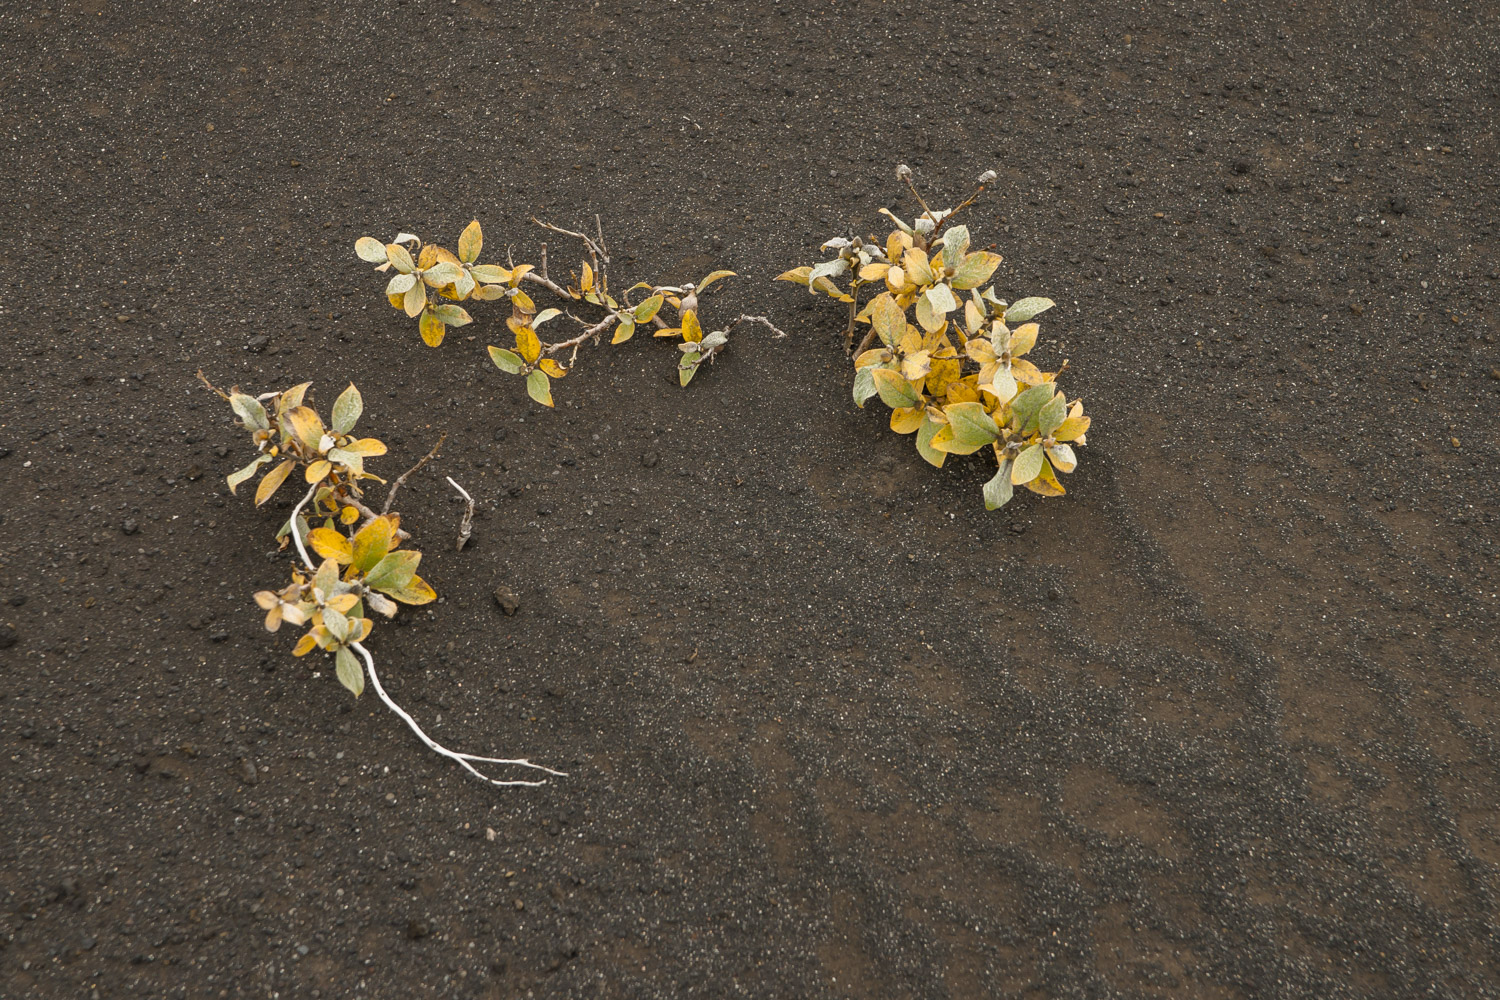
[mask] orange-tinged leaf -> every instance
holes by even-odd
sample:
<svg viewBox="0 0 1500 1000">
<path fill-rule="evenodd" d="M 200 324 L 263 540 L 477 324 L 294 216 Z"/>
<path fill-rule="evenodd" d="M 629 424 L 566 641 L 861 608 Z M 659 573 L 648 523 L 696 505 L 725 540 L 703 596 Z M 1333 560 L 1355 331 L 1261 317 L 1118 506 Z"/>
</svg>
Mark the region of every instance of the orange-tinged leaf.
<svg viewBox="0 0 1500 1000">
<path fill-rule="evenodd" d="M 656 330 L 653 336 L 657 338 L 672 337 L 677 336 L 682 334 L 682 328 L 678 327 L 669 327 L 665 328 L 660 328 Z"/>
<path fill-rule="evenodd" d="M 293 650 L 293 656 L 298 657 L 305 656 L 317 646 L 317 640 L 313 634 L 310 632 L 300 637 Z"/>
<path fill-rule="evenodd" d="M 592 290 L 595 278 L 593 270 L 589 263 L 583 261 L 582 268 L 582 274 L 580 282 L 580 291 L 587 293 Z"/>
<path fill-rule="evenodd" d="M 873 262 L 862 267 L 859 272 L 859 278 L 864 281 L 875 281 L 883 279 L 890 269 L 890 265 L 885 263 Z"/>
<path fill-rule="evenodd" d="M 261 480 L 257 487 L 255 499 L 255 505 L 260 506 L 269 500 L 289 475 L 296 463 L 292 460 L 288 459 L 266 474 Z"/>
<path fill-rule="evenodd" d="M 417 260 L 417 265 L 418 269 L 425 270 L 431 267 L 438 262 L 437 247 L 432 244 L 428 244 L 420 250 Z"/>
<path fill-rule="evenodd" d="M 549 376 L 553 378 L 561 378 L 565 376 L 568 370 L 555 360 L 551 358 L 541 358 L 538 363 L 538 367 Z"/>
<path fill-rule="evenodd" d="M 437 595 L 431 586 L 419 576 L 413 576 L 409 582 L 402 587 L 385 591 L 389 596 L 402 603 L 410 605 L 422 605 L 435 600 Z"/>
</svg>

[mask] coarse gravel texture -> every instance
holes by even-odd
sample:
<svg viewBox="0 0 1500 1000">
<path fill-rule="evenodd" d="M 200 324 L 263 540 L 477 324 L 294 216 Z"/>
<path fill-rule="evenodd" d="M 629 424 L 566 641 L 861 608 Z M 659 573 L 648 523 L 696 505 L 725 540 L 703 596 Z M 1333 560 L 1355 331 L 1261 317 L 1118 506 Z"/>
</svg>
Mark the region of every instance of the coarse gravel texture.
<svg viewBox="0 0 1500 1000">
<path fill-rule="evenodd" d="M 1500 7 L 1481 3 L 637 3 L 39 3 L 0 8 L 0 515 L 0 993 L 7 997 L 1446 998 L 1500 996 L 1497 606 L 1497 197 Z M 1038 350 L 1096 417 L 1068 496 L 984 512 L 980 459 L 927 468 L 876 406 L 853 408 L 838 308 L 771 279 L 832 236 L 877 231 L 877 207 L 912 208 L 892 173 L 904 160 L 936 201 L 956 201 L 991 166 L 1001 181 L 967 219 L 978 246 L 996 244 L 1000 294 L 1053 296 Z M 198 371 L 260 393 L 310 378 L 322 409 L 351 378 L 366 394 L 362 429 L 393 445 L 377 471 L 399 473 L 448 430 L 443 454 L 404 489 L 401 506 L 443 599 L 375 632 L 386 684 L 440 740 L 469 750 L 528 756 L 571 772 L 546 789 L 494 791 L 429 752 L 369 694 L 357 702 L 261 624 L 250 593 L 284 580 L 288 560 L 269 541 L 293 491 L 261 511 L 222 481 L 249 458 L 248 441 Z M 705 297 L 705 319 L 762 312 L 792 337 L 747 330 L 685 392 L 675 385 L 672 349 L 647 338 L 585 353 L 546 412 L 483 355 L 507 337 L 497 308 L 429 350 L 351 251 L 356 237 L 409 230 L 448 242 L 479 216 L 491 245 L 533 260 L 542 238 L 529 216 L 577 226 L 599 212 L 611 237 L 617 280 L 687 281 L 722 266 L 741 274 Z M 456 553 L 451 474 L 480 501 L 473 543 Z"/>
</svg>

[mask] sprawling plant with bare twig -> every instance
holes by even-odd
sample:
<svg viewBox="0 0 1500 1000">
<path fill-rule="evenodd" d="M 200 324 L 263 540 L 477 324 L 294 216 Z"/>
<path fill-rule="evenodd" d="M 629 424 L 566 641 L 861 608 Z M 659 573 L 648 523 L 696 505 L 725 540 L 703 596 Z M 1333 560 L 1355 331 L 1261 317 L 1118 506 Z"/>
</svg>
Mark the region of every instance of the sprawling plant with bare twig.
<svg viewBox="0 0 1500 1000">
<path fill-rule="evenodd" d="M 355 438 L 352 432 L 364 409 L 361 395 L 352 383 L 335 401 L 328 425 L 304 400 L 311 382 L 259 396 L 215 389 L 206 379 L 202 381 L 227 401 L 249 433 L 258 454 L 250 464 L 226 478 L 231 492 L 269 465 L 256 490 L 256 506 L 267 503 L 295 470 L 309 487 L 277 536 L 284 548 L 290 538 L 302 564 L 291 569 L 291 582 L 278 591 L 264 590 L 254 595 L 269 631 L 276 632 L 285 624 L 307 628 L 292 651 L 298 658 L 318 650 L 333 656 L 337 680 L 357 697 L 365 690 L 366 675 L 384 704 L 404 720 L 428 748 L 455 761 L 474 775 L 494 785 L 538 785 L 541 781 L 493 778 L 479 771 L 474 764 L 515 765 L 557 775 L 564 774 L 526 760 L 482 757 L 450 750 L 433 741 L 383 687 L 366 643 L 376 624 L 366 611 L 393 618 L 400 604 L 423 605 L 437 598 L 434 589 L 416 573 L 423 554 L 405 543 L 411 538 L 391 504 L 407 478 L 435 455 L 442 441 L 389 487 L 379 513 L 366 504 L 361 483 L 385 481 L 364 469 L 364 459 L 385 455 L 387 446 L 375 438 Z M 473 499 L 452 479 L 448 480 L 469 502 L 458 540 L 460 549 L 468 537 Z"/>
<path fill-rule="evenodd" d="M 954 209 L 931 210 L 912 182 L 910 169 L 902 164 L 897 171 L 923 210 L 911 225 L 882 208 L 895 227 L 886 240 L 835 237 L 822 245 L 835 255 L 819 264 L 795 268 L 778 276 L 847 305 L 845 348 L 855 359 L 854 401 L 859 407 L 876 394 L 893 410 L 890 425 L 898 434 L 916 433 L 916 449 L 927 462 L 941 467 L 949 454 L 966 455 L 990 447 L 1000 468 L 982 489 L 988 510 L 1009 503 L 1018 484 L 1047 497 L 1065 493 L 1056 473 L 1071 473 L 1078 463 L 1072 444 L 1084 445 L 1090 422 L 1078 400 L 1069 401 L 1055 383 L 1068 366 L 1066 359 L 1056 372 L 1043 372 L 1026 358 L 1040 333 L 1034 317 L 1055 305 L 1049 298 L 1031 297 L 1008 303 L 986 285 L 1002 260 L 997 253 L 970 250 L 971 238 L 966 225 L 951 225 L 955 216 L 973 203 L 997 175 L 985 171 L 974 194 Z M 861 292 L 871 284 L 884 288 L 860 307 Z M 853 338 L 861 323 L 870 325 L 856 349 Z"/>
<path fill-rule="evenodd" d="M 363 236 L 355 245 L 357 255 L 381 271 L 395 270 L 385 289 L 392 306 L 419 320 L 419 332 L 429 346 L 440 346 L 449 326 L 466 326 L 473 319 L 458 302 L 508 300 L 512 311 L 506 322 L 515 339 L 513 347 L 488 347 L 490 358 L 501 371 L 524 377 L 529 396 L 543 405 L 553 406 L 551 383 L 570 372 L 584 343 L 598 344 L 606 334 L 613 345 L 629 341 L 642 326 L 660 338 L 679 338 L 679 384 L 686 386 L 704 363 L 712 363 L 725 348 L 733 330 L 745 323 L 765 325 L 778 338 L 786 336 L 762 316 L 741 315 L 720 329 L 705 332 L 699 314 L 699 295 L 735 272 L 717 269 L 696 283 L 674 286 L 638 282 L 617 296 L 610 286 L 610 258 L 598 215 L 594 235 L 532 220 L 544 229 L 582 241 L 585 257 L 562 285 L 549 276 L 545 243 L 541 249 L 540 266 L 516 264 L 508 253 L 506 265 L 478 263 L 484 243 L 481 224 L 475 219 L 460 236 L 456 253 L 403 232 L 388 244 Z M 575 336 L 552 342 L 542 341 L 540 329 L 546 324 L 565 318 L 582 328 Z M 522 285 L 542 287 L 562 301 L 562 306 L 540 309 Z M 677 325 L 670 325 L 660 314 L 667 304 L 676 310 Z M 600 315 L 589 321 L 571 310 L 590 306 Z"/>
</svg>

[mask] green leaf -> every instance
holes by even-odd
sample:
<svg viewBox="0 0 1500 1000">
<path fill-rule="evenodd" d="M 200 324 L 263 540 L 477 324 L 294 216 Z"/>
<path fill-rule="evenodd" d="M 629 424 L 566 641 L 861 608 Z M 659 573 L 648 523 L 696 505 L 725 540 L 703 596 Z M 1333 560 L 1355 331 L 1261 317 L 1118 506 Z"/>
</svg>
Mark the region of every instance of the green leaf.
<svg viewBox="0 0 1500 1000">
<path fill-rule="evenodd" d="M 1058 393 L 1045 403 L 1039 411 L 1038 416 L 1038 429 L 1042 435 L 1048 436 L 1061 425 L 1066 416 L 1066 400 L 1062 394 Z"/>
<path fill-rule="evenodd" d="M 273 456 L 265 454 L 258 457 L 245 467 L 229 475 L 226 480 L 232 494 L 236 492 L 237 486 L 253 476 L 260 466 L 271 461 Z"/>
<path fill-rule="evenodd" d="M 648 322 L 655 316 L 662 306 L 664 299 L 663 294 L 657 293 L 637 305 L 634 310 L 634 316 L 636 323 L 643 323 Z"/>
<path fill-rule="evenodd" d="M 472 322 L 472 317 L 462 307 L 451 304 L 438 305 L 434 311 L 438 319 L 447 325 L 456 327 L 466 325 Z"/>
<path fill-rule="evenodd" d="M 512 374 L 519 374 L 524 365 L 522 359 L 512 351 L 496 347 L 490 345 L 488 352 L 494 364 L 505 372 Z"/>
<path fill-rule="evenodd" d="M 269 428 L 269 421 L 264 408 L 258 400 L 251 396 L 235 392 L 230 398 L 230 403 L 233 410 L 241 419 L 244 425 L 251 430 L 265 430 Z"/>
<path fill-rule="evenodd" d="M 543 310 L 532 319 L 529 325 L 535 329 L 554 318 L 562 314 L 562 310 L 555 308 L 549 308 Z"/>
<path fill-rule="evenodd" d="M 963 262 L 965 254 L 970 242 L 970 235 L 965 225 L 958 225 L 948 229 L 944 235 L 944 243 L 942 251 L 943 264 L 946 269 L 955 269 Z"/>
<path fill-rule="evenodd" d="M 700 354 L 696 351 L 690 351 L 685 353 L 679 365 L 679 376 L 680 386 L 686 387 L 695 375 L 699 366 Z"/>
<path fill-rule="evenodd" d="M 916 405 L 921 398 L 920 392 L 898 372 L 890 369 L 871 368 L 872 377 L 882 401 L 893 409 Z"/>
<path fill-rule="evenodd" d="M 928 418 L 924 418 L 924 422 L 918 430 L 915 443 L 918 451 L 922 458 L 935 467 L 941 467 L 946 459 L 947 454 L 932 447 L 931 443 L 934 435 L 946 425 L 938 423 Z"/>
<path fill-rule="evenodd" d="M 1011 482 L 1015 485 L 1023 485 L 1032 481 L 1040 474 L 1044 460 L 1043 450 L 1040 444 L 1035 444 L 1021 451 L 1015 460 L 1011 473 Z"/>
<path fill-rule="evenodd" d="M 862 408 L 867 400 L 878 392 L 873 375 L 874 367 L 869 366 L 857 371 L 853 389 L 853 399 L 857 406 Z"/>
<path fill-rule="evenodd" d="M 977 402 L 964 402 L 948 406 L 944 411 L 953 430 L 953 446 L 947 450 L 957 454 L 970 454 L 991 443 L 1000 435 L 992 417 L 985 411 L 983 405 Z"/>
<path fill-rule="evenodd" d="M 636 330 L 637 324 L 630 320 L 624 320 L 619 323 L 611 340 L 611 344 L 617 344 L 626 342 L 632 338 Z"/>
<path fill-rule="evenodd" d="M 396 550 L 387 554 L 366 574 L 365 581 L 369 587 L 389 593 L 406 585 L 415 574 L 421 559 L 421 553 L 414 550 Z"/>
<path fill-rule="evenodd" d="M 1013 498 L 1014 489 L 1011 479 L 1012 464 L 1009 459 L 1001 463 L 995 476 L 984 485 L 983 492 L 985 503 L 987 510 L 994 510 L 1003 506 Z"/>
<path fill-rule="evenodd" d="M 1023 323 L 1056 305 L 1053 300 L 1043 297 L 1028 297 L 1011 304 L 1005 311 L 1004 320 L 1006 324 L 1012 326 L 1018 323 Z"/>
<path fill-rule="evenodd" d="M 1031 387 L 1018 395 L 1011 401 L 1011 411 L 1018 421 L 1023 432 L 1028 433 L 1035 429 L 1037 416 L 1041 409 L 1055 393 L 1055 387 L 1050 383 L 1043 383 Z"/>
<path fill-rule="evenodd" d="M 336 675 L 341 684 L 349 690 L 357 697 L 363 693 L 365 681 L 362 667 L 352 651 L 346 647 L 340 647 L 335 654 L 336 668 Z"/>
<path fill-rule="evenodd" d="M 332 429 L 336 435 L 347 435 L 354 427 L 362 412 L 362 396 L 352 382 L 335 401 L 332 411 Z"/>
<path fill-rule="evenodd" d="M 554 406 L 550 390 L 550 381 L 547 375 L 539 370 L 534 370 L 527 376 L 526 385 L 528 393 L 532 399 L 541 404 L 550 407 Z"/>
<path fill-rule="evenodd" d="M 331 636 L 341 642 L 348 638 L 350 626 L 349 620 L 343 614 L 332 607 L 326 605 L 322 610 L 322 620 L 324 626 Z"/>
</svg>

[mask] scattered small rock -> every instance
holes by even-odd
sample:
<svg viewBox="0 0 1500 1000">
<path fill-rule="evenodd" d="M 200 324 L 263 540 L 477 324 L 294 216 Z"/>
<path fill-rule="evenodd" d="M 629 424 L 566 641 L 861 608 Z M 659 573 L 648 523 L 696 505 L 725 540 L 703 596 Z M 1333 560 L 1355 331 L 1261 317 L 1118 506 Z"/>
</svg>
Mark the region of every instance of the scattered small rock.
<svg viewBox="0 0 1500 1000">
<path fill-rule="evenodd" d="M 1408 210 L 1408 203 L 1405 197 L 1398 195 L 1393 195 L 1387 201 L 1387 206 L 1391 213 L 1399 215 L 1405 214 Z"/>
<path fill-rule="evenodd" d="M 647 451 L 641 457 L 641 462 L 644 467 L 649 468 L 655 467 L 659 461 L 659 456 L 657 452 L 653 451 Z"/>
<path fill-rule="evenodd" d="M 409 939 L 414 940 L 419 940 L 428 937 L 431 932 L 430 926 L 425 920 L 414 918 L 408 921 L 406 932 Z"/>
<path fill-rule="evenodd" d="M 494 590 L 493 595 L 495 602 L 506 616 L 515 616 L 520 606 L 518 597 L 512 589 L 502 585 Z"/>
<path fill-rule="evenodd" d="M 121 528 L 122 532 L 126 535 L 134 535 L 139 529 L 138 521 L 128 518 L 123 521 Z"/>
<path fill-rule="evenodd" d="M 265 335 L 257 335 L 250 338 L 246 346 L 249 351 L 256 353 L 262 352 L 269 342 L 269 337 Z"/>
<path fill-rule="evenodd" d="M 1061 600 L 1062 595 L 1059 589 L 1054 587 L 1048 589 L 1047 596 L 1048 600 L 1055 602 Z"/>
<path fill-rule="evenodd" d="M 258 771 L 253 761 L 248 758 L 242 758 L 238 763 L 238 774 L 243 783 L 250 785 L 254 785 L 258 783 Z"/>
<path fill-rule="evenodd" d="M 28 599 L 27 595 L 22 594 L 18 594 L 12 596 L 9 600 L 10 605 L 14 607 L 19 607 L 24 606 Z"/>
<path fill-rule="evenodd" d="M 15 646 L 18 641 L 18 634 L 14 627 L 10 626 L 0 627 L 0 649 L 7 649 Z"/>
</svg>

